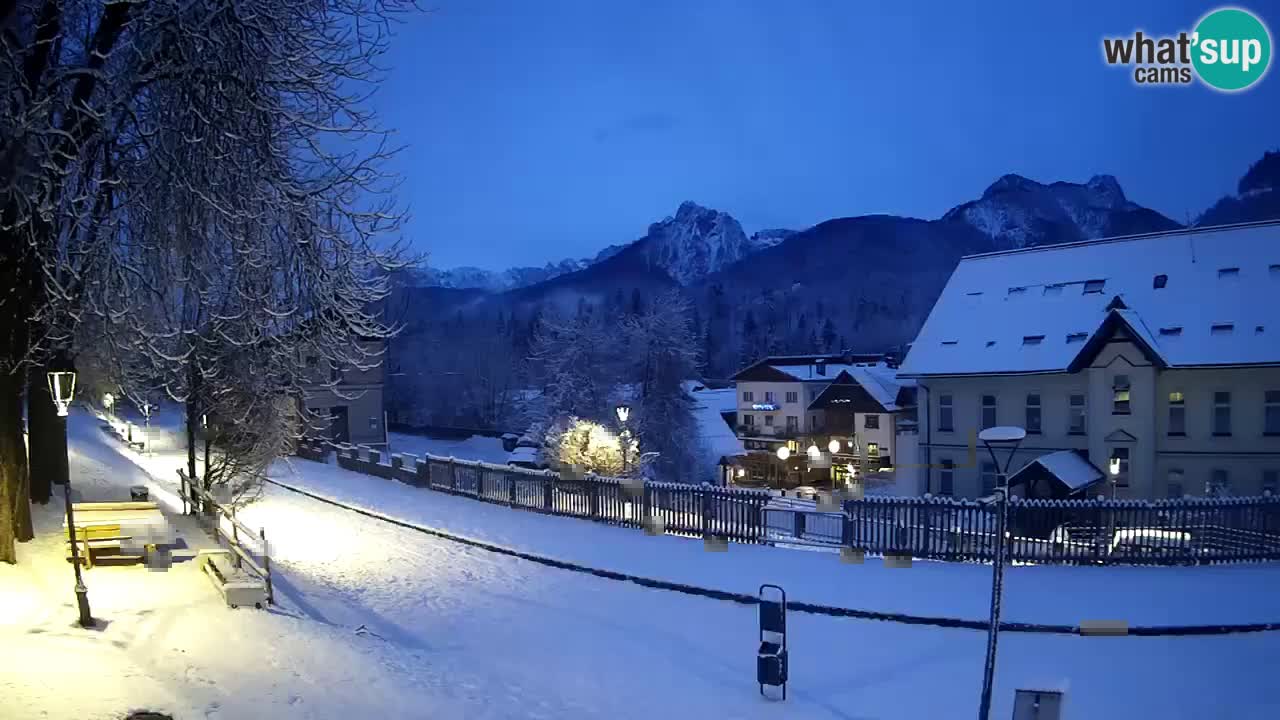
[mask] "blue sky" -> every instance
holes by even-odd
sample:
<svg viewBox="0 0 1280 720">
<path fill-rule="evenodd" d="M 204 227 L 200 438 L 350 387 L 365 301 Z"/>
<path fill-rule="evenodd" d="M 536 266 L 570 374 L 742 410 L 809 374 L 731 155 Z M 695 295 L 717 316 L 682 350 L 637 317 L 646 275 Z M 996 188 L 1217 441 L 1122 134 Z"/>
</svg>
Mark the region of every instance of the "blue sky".
<svg viewBox="0 0 1280 720">
<path fill-rule="evenodd" d="M 412 213 L 405 234 L 438 267 L 473 265 L 495 269 L 593 254 L 605 245 L 633 240 L 687 199 L 732 213 L 749 232 L 766 227 L 804 228 L 833 217 L 883 212 L 929 218 L 976 196 L 1002 173 L 1015 172 L 1038 180 L 1083 182 L 1097 172 L 1116 175 L 1130 198 L 1182 221 L 1230 191 L 1251 162 L 1280 144 L 1280 76 L 1274 68 L 1248 92 L 1226 95 L 1201 87 L 1136 87 L 1127 70 L 1103 65 L 1101 37 L 1189 30 L 1216 2 L 868 2 L 856 0 L 651 0 L 623 2 L 600 0 L 424 0 L 428 11 L 401 24 L 386 64 L 390 72 L 374 106 L 406 147 L 391 166 L 404 177 L 399 196 Z M 1280 2 L 1243 4 L 1280 33 Z"/>
</svg>

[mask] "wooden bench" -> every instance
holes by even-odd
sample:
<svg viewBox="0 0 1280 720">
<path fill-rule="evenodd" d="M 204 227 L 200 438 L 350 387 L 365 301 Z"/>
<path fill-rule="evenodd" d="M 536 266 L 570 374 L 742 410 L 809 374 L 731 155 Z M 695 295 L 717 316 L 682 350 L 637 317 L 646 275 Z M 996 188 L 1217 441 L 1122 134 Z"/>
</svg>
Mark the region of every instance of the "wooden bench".
<svg viewBox="0 0 1280 720">
<path fill-rule="evenodd" d="M 71 559 L 70 546 L 74 542 L 86 569 L 93 567 L 95 561 L 109 557 L 114 562 L 138 563 L 144 559 L 144 555 L 123 553 L 124 543 L 135 540 L 148 540 L 142 544 L 153 548 L 162 535 L 167 538 L 170 533 L 167 521 L 155 502 L 99 502 L 95 503 L 73 503 L 72 507 L 75 517 L 75 529 L 67 528 L 64 519 L 63 525 L 67 530 L 68 559 Z"/>
</svg>

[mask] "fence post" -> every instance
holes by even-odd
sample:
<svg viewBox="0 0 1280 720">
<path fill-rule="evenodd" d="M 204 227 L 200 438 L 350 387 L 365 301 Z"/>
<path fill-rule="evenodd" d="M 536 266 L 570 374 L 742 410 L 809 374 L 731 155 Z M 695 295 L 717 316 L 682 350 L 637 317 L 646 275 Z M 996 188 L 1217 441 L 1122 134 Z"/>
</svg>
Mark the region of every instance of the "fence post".
<svg viewBox="0 0 1280 720">
<path fill-rule="evenodd" d="M 456 466 L 454 458 L 451 456 L 448 460 L 450 489 L 456 491 L 457 489 Z"/>
<path fill-rule="evenodd" d="M 589 502 L 589 506 L 590 516 L 594 519 L 599 519 L 599 492 L 600 480 L 597 478 L 590 483 Z"/>
<path fill-rule="evenodd" d="M 268 542 L 265 535 L 265 528 L 260 528 L 260 537 L 262 545 L 263 559 L 263 566 L 265 573 L 265 580 L 267 592 L 267 603 L 274 606 L 274 597 L 271 573 L 270 559 Z"/>
<path fill-rule="evenodd" d="M 551 475 L 544 476 L 543 487 L 543 502 L 544 510 L 551 511 L 553 507 L 554 482 Z"/>
<path fill-rule="evenodd" d="M 802 539 L 806 530 L 806 522 L 805 513 L 797 510 L 792 510 L 793 520 L 793 536 L 797 539 Z"/>
<path fill-rule="evenodd" d="M 505 473 L 507 480 L 507 494 L 508 504 L 513 507 L 516 505 L 516 493 L 517 473 L 513 471 L 508 471 Z"/>
<path fill-rule="evenodd" d="M 475 469 L 477 481 L 477 497 L 482 498 L 484 497 L 484 483 L 485 471 L 483 467 L 477 466 Z"/>
<path fill-rule="evenodd" d="M 234 510 L 230 512 L 231 525 L 232 527 L 232 543 L 235 548 L 240 548 L 240 543 L 238 537 L 238 524 L 236 520 Z M 242 563 L 239 553 L 233 553 L 233 557 L 235 566 L 238 569 L 242 567 Z"/>
</svg>

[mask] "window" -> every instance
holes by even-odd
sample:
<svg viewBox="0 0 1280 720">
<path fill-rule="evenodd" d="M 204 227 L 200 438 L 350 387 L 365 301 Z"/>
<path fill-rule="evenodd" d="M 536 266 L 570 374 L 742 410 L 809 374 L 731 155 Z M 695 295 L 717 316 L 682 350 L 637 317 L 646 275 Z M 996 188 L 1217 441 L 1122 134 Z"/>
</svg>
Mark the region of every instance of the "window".
<svg viewBox="0 0 1280 720">
<path fill-rule="evenodd" d="M 1234 327 L 1233 323 L 1216 323 L 1211 325 L 1211 335 L 1223 335 L 1230 334 Z"/>
<path fill-rule="evenodd" d="M 317 366 L 318 362 L 318 357 L 314 355 L 308 355 L 306 358 L 306 366 L 309 368 L 313 368 Z"/>
<path fill-rule="evenodd" d="M 950 496 L 954 494 L 954 465 L 952 460 L 948 459 L 940 459 L 939 484 L 939 495 Z"/>
<path fill-rule="evenodd" d="M 1269 390 L 1264 392 L 1264 435 L 1280 435 L 1280 390 Z"/>
<path fill-rule="evenodd" d="M 1180 469 L 1171 469 L 1168 473 L 1166 492 L 1167 497 L 1173 499 L 1182 498 L 1185 494 L 1183 482 L 1183 471 Z"/>
<path fill-rule="evenodd" d="M 1084 435 L 1086 432 L 1086 404 L 1085 395 L 1081 394 L 1071 394 L 1069 398 L 1068 434 L 1073 435 Z"/>
<path fill-rule="evenodd" d="M 996 401 L 996 397 L 992 395 L 982 395 L 981 422 L 981 429 L 985 429 L 996 426 L 997 422 Z"/>
<path fill-rule="evenodd" d="M 1083 294 L 1099 294 L 1103 292 L 1105 285 L 1105 280 L 1090 280 L 1085 282 L 1083 289 Z"/>
<path fill-rule="evenodd" d="M 1217 391 L 1214 395 L 1212 434 L 1219 437 L 1231 435 L 1231 392 Z"/>
<path fill-rule="evenodd" d="M 749 391 L 742 391 L 742 400 L 745 402 L 752 402 L 754 398 L 753 392 Z"/>
<path fill-rule="evenodd" d="M 1213 469 L 1210 474 L 1210 478 L 1206 486 L 1206 495 L 1212 497 L 1216 497 L 1229 495 L 1230 488 L 1228 472 L 1224 469 Z"/>
<path fill-rule="evenodd" d="M 379 421 L 377 417 L 369 417 L 369 430 L 377 430 L 379 426 Z"/>
<path fill-rule="evenodd" d="M 1028 434 L 1041 434 L 1041 398 L 1039 394 L 1028 394 L 1026 397 L 1025 420 L 1025 429 Z"/>
<path fill-rule="evenodd" d="M 1130 414 L 1131 407 L 1130 388 L 1129 379 L 1127 375 L 1116 375 L 1113 379 L 1113 414 L 1124 415 Z"/>
<path fill-rule="evenodd" d="M 774 426 L 774 416 L 770 415 L 764 415 L 764 422 L 765 426 Z"/>
<path fill-rule="evenodd" d="M 798 416 L 786 416 L 786 430 L 789 432 L 797 432 L 799 428 L 798 421 Z"/>
<path fill-rule="evenodd" d="M 742 414 L 742 424 L 745 426 L 750 427 L 754 426 L 755 422 L 755 416 L 751 414 Z"/>
<path fill-rule="evenodd" d="M 1041 344 L 1044 339 L 1045 335 L 1032 335 L 1028 336 L 1023 336 L 1023 345 L 1037 345 Z"/>
<path fill-rule="evenodd" d="M 773 403 L 775 400 L 775 393 L 772 391 L 766 391 L 764 394 L 764 398 L 766 403 Z"/>
<path fill-rule="evenodd" d="M 981 481 L 982 486 L 981 493 L 983 497 L 988 496 L 994 493 L 997 485 L 997 470 L 995 464 L 991 462 L 982 462 Z"/>
<path fill-rule="evenodd" d="M 1228 267 L 1218 269 L 1218 278 L 1227 278 L 1239 276 L 1240 269 L 1237 267 Z"/>
<path fill-rule="evenodd" d="M 1185 412 L 1186 410 L 1183 392 L 1170 392 L 1168 398 L 1169 405 L 1168 426 L 1168 435 L 1173 436 L 1185 436 L 1186 432 Z"/>
<path fill-rule="evenodd" d="M 939 406 L 938 429 L 941 432 L 949 432 L 953 430 L 953 396 L 948 394 L 939 395 Z"/>
<path fill-rule="evenodd" d="M 1166 274 L 1160 274 L 1153 277 L 1153 289 L 1162 289 L 1166 287 L 1168 278 Z"/>
<path fill-rule="evenodd" d="M 1264 496 L 1275 496 L 1280 485 L 1280 471 L 1272 469 L 1263 471 L 1261 491 Z"/>
<path fill-rule="evenodd" d="M 879 429 L 879 415 L 877 414 L 869 413 L 864 416 L 864 429 Z"/>
<path fill-rule="evenodd" d="M 1043 290 L 1043 295 L 1048 296 L 1057 296 L 1062 294 L 1063 286 L 1060 284 L 1052 284 L 1050 285 L 1046 285 Z"/>
<path fill-rule="evenodd" d="M 794 391 L 789 391 L 785 393 L 785 402 L 790 403 L 798 403 L 798 392 Z"/>
<path fill-rule="evenodd" d="M 807 391 L 808 402 L 812 403 L 815 400 L 818 393 L 817 389 L 813 388 L 809 388 Z"/>
<path fill-rule="evenodd" d="M 1159 328 L 1159 334 L 1162 336 L 1180 336 L 1183 328 L 1180 326 L 1168 326 Z"/>
<path fill-rule="evenodd" d="M 1116 471 L 1112 473 L 1113 481 L 1116 487 L 1129 487 L 1129 466 L 1130 454 L 1128 448 L 1120 447 L 1112 449 L 1111 458 L 1111 469 Z"/>
<path fill-rule="evenodd" d="M 879 447 L 877 443 L 867 443 L 867 454 L 869 459 L 878 459 L 880 455 L 879 451 Z"/>
</svg>

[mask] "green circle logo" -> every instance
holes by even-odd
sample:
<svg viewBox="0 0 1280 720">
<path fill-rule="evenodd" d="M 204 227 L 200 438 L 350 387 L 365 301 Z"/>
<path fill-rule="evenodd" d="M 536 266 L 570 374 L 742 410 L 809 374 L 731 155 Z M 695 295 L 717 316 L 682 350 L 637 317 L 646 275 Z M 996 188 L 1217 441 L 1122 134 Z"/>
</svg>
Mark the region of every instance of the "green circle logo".
<svg viewBox="0 0 1280 720">
<path fill-rule="evenodd" d="M 1265 25 L 1250 12 L 1236 8 L 1221 8 L 1206 15 L 1195 28 L 1193 39 L 1193 64 L 1200 78 L 1211 87 L 1224 91 L 1242 90 L 1254 84 L 1266 73 L 1271 56 L 1271 37 Z"/>
</svg>

